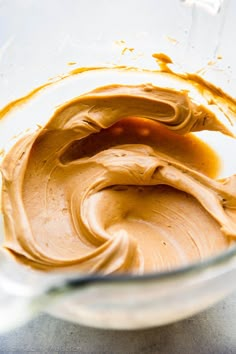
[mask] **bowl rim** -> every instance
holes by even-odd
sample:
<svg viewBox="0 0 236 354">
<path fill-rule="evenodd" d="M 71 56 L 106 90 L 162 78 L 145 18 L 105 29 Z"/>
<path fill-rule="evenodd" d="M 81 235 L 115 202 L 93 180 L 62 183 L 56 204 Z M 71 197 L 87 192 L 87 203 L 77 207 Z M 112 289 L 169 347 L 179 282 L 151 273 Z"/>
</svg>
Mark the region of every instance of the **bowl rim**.
<svg viewBox="0 0 236 354">
<path fill-rule="evenodd" d="M 76 274 L 71 278 L 67 280 L 63 287 L 75 288 L 92 283 L 122 283 L 133 282 L 131 283 L 154 281 L 170 281 L 175 280 L 179 278 L 183 279 L 187 278 L 191 275 L 198 275 L 210 270 L 214 270 L 222 266 L 230 264 L 235 258 L 235 268 L 236 266 L 236 244 L 230 246 L 226 251 L 221 252 L 215 256 L 209 257 L 203 260 L 189 264 L 185 266 L 179 267 L 172 270 L 139 274 L 125 273 L 104 275 L 104 274 L 95 273 L 89 275 L 80 273 L 79 278 Z M 50 290 L 58 290 L 54 288 Z"/>
</svg>

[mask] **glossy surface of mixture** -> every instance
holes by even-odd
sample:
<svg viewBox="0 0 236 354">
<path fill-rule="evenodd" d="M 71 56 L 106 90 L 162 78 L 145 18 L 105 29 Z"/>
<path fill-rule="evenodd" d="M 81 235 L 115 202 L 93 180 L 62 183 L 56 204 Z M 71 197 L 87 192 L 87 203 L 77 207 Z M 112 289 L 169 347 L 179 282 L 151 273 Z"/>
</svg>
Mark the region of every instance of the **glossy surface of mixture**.
<svg viewBox="0 0 236 354">
<path fill-rule="evenodd" d="M 116 85 L 99 88 L 70 102 L 59 109 L 44 127 L 21 138 L 8 153 L 2 164 L 3 185 L 2 202 L 6 234 L 4 246 L 23 262 L 42 269 L 75 269 L 87 272 L 102 272 L 106 274 L 121 272 L 143 273 L 170 269 L 193 262 L 218 253 L 229 246 L 232 238 L 236 236 L 236 181 L 234 176 L 224 180 L 215 179 L 220 164 L 213 151 L 189 133 L 193 131 L 213 130 L 228 134 L 227 128 L 207 108 L 190 100 L 187 92 L 160 88 L 149 85 L 123 86 Z"/>
</svg>

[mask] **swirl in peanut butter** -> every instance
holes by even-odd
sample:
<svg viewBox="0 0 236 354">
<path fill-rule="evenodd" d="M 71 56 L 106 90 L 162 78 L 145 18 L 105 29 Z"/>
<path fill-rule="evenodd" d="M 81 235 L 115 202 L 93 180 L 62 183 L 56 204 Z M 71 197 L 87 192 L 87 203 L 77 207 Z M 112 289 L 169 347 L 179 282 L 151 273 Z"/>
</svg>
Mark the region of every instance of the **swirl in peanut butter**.
<svg viewBox="0 0 236 354">
<path fill-rule="evenodd" d="M 219 131 L 225 134 L 230 133 L 208 108 L 191 101 L 187 92 L 160 88 L 148 84 L 135 86 L 109 86 L 100 88 L 81 96 L 58 109 L 48 123 L 36 132 L 26 135 L 17 142 L 7 154 L 2 165 L 3 186 L 2 191 L 2 206 L 6 233 L 4 246 L 19 259 L 35 267 L 48 270 L 57 269 L 74 269 L 85 272 L 100 272 L 107 274 L 122 272 L 139 273 L 166 270 L 193 262 L 215 254 L 229 247 L 232 238 L 236 236 L 236 176 L 218 180 L 197 166 L 188 151 L 178 151 L 178 147 L 171 149 L 171 142 L 181 136 L 188 141 L 188 133 L 203 130 Z M 166 132 L 170 140 L 170 145 L 161 149 L 150 132 L 151 128 Z M 132 138 L 132 132 L 140 123 L 142 127 L 140 134 Z M 125 117 L 138 117 L 146 119 L 141 120 Z M 126 135 L 126 125 L 130 131 Z M 198 159 L 204 161 L 204 156 Z"/>
</svg>

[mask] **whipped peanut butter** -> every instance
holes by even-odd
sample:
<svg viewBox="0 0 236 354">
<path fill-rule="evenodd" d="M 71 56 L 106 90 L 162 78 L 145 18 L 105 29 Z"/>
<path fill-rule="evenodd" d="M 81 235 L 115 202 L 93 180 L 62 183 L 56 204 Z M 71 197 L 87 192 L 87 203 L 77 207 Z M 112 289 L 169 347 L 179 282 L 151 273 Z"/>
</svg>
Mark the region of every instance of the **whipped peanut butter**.
<svg viewBox="0 0 236 354">
<path fill-rule="evenodd" d="M 59 108 L 47 124 L 34 133 L 29 133 L 19 140 L 7 154 L 1 166 L 3 180 L 2 195 L 2 205 L 5 227 L 5 237 L 4 246 L 22 262 L 41 269 L 74 269 L 86 272 L 101 272 L 105 274 L 120 272 L 140 273 L 172 269 L 214 255 L 227 248 L 236 234 L 236 176 L 217 180 L 213 172 L 207 169 L 207 156 L 214 159 L 214 153 L 202 148 L 200 143 L 188 134 L 195 131 L 210 130 L 230 134 L 227 129 L 209 109 L 192 101 L 186 91 L 160 88 L 148 84 L 133 86 L 114 85 L 102 87 L 83 95 Z M 190 140 L 200 149 L 191 150 Z M 190 154 L 199 150 L 199 155 Z"/>
</svg>

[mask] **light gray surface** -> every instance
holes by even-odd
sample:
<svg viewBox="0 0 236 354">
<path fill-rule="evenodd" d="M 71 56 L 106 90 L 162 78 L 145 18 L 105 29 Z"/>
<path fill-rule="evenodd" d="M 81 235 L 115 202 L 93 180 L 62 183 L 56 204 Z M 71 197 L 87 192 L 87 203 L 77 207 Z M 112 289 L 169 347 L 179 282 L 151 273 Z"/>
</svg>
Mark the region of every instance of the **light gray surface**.
<svg viewBox="0 0 236 354">
<path fill-rule="evenodd" d="M 124 354 L 128 353 L 160 354 L 227 354 L 236 354 L 236 293 L 235 293 L 222 302 L 210 309 L 189 319 L 167 326 L 147 330 L 133 331 L 108 331 L 84 327 L 59 320 L 53 318 L 45 315 L 41 315 L 24 327 L 14 331 L 6 335 L 0 336 L 0 353 L 25 353 L 29 352 L 40 353 L 84 353 L 89 354 L 94 353 L 99 354 L 106 353 L 113 354 L 120 353 Z"/>
</svg>

